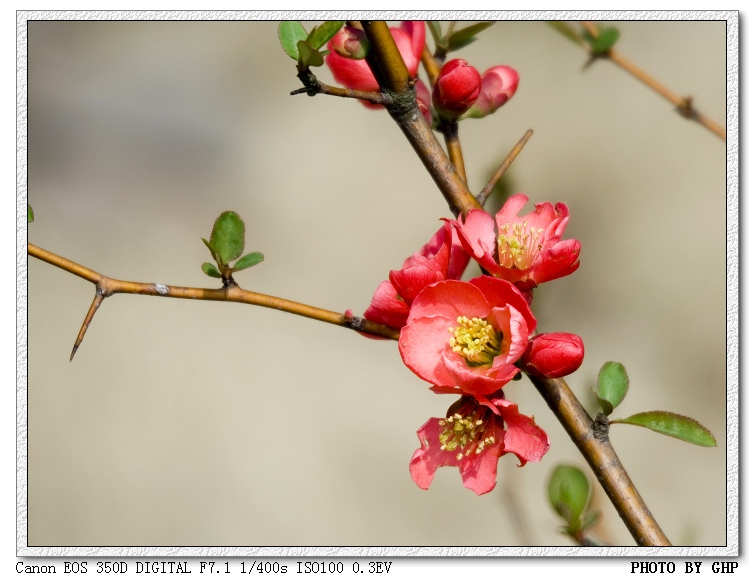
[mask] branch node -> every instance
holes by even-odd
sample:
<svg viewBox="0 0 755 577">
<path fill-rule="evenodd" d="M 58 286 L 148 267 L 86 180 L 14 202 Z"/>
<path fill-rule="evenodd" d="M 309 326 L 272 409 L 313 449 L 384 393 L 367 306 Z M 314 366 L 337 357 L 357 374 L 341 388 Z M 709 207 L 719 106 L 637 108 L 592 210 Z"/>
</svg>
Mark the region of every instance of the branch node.
<svg viewBox="0 0 755 577">
<path fill-rule="evenodd" d="M 593 434 L 599 441 L 604 442 L 609 442 L 609 431 L 610 425 L 607 417 L 603 413 L 599 413 L 596 417 L 591 426 Z"/>
<path fill-rule="evenodd" d="M 320 92 L 319 84 L 315 75 L 308 68 L 298 72 L 297 76 L 304 86 L 304 89 L 300 89 L 291 93 L 292 95 L 296 93 L 306 92 L 310 96 L 314 96 Z"/>
<path fill-rule="evenodd" d="M 359 331 L 363 331 L 364 318 L 357 316 L 351 316 L 348 322 L 348 327 L 354 330 Z"/>
<path fill-rule="evenodd" d="M 697 112 L 692 105 L 693 99 L 691 96 L 681 97 L 679 104 L 676 107 L 677 112 L 683 117 L 687 119 L 693 119 L 697 118 Z"/>
</svg>

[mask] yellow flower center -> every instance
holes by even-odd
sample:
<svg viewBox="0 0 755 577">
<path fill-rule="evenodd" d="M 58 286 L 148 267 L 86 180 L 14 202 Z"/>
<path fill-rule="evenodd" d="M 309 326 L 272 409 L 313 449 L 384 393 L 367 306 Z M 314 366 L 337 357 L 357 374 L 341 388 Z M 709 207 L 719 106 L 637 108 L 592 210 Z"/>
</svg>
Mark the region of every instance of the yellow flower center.
<svg viewBox="0 0 755 577">
<path fill-rule="evenodd" d="M 465 416 L 458 413 L 440 420 L 438 424 L 442 427 L 439 437 L 441 450 L 458 451 L 455 459 L 460 460 L 465 456 L 470 456 L 473 452 L 478 455 L 488 446 L 494 444 L 496 438 L 492 435 L 484 436 L 487 426 L 486 420 L 480 419 L 476 409 Z"/>
<path fill-rule="evenodd" d="M 475 317 L 471 319 L 461 315 L 457 320 L 457 326 L 448 328 L 453 335 L 449 341 L 452 350 L 464 357 L 468 365 L 473 367 L 491 364 L 495 356 L 500 354 L 502 341 L 501 336 L 486 320 Z"/>
<path fill-rule="evenodd" d="M 501 265 L 507 268 L 516 268 L 520 270 L 526 270 L 532 266 L 539 252 L 542 248 L 542 244 L 538 244 L 538 239 L 543 230 L 531 228 L 527 221 L 519 223 L 507 223 L 499 229 L 498 243 L 499 249 L 499 260 Z"/>
</svg>

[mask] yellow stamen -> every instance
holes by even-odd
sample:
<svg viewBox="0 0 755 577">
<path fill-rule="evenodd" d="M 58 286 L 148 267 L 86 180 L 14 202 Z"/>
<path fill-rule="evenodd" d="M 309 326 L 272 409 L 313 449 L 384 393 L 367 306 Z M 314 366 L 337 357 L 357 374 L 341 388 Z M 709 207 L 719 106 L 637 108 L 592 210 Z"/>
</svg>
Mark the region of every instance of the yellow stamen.
<svg viewBox="0 0 755 577">
<path fill-rule="evenodd" d="M 453 334 L 449 341 L 451 349 L 464 357 L 469 366 L 479 366 L 491 364 L 495 356 L 501 353 L 502 336 L 485 320 L 476 317 L 471 319 L 460 315 L 457 319 L 457 326 L 448 328 Z"/>
<path fill-rule="evenodd" d="M 520 270 L 526 270 L 532 266 L 539 252 L 542 248 L 542 244 L 538 244 L 538 239 L 543 230 L 531 228 L 527 221 L 519 223 L 507 223 L 499 229 L 498 243 L 499 249 L 499 259 L 501 266 L 508 268 L 516 268 Z"/>
</svg>

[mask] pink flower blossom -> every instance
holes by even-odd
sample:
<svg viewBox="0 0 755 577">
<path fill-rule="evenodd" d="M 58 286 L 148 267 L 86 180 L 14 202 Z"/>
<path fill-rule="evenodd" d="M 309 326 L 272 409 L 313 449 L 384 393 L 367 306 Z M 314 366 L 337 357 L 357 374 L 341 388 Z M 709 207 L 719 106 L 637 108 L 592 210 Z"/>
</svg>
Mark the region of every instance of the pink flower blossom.
<svg viewBox="0 0 755 577">
<path fill-rule="evenodd" d="M 454 59 L 445 63 L 440 69 L 437 80 L 433 88 L 433 104 L 440 115 L 450 118 L 456 118 L 468 110 L 475 101 L 480 93 L 481 85 L 481 78 L 479 72 L 472 66 L 462 59 Z"/>
<path fill-rule="evenodd" d="M 493 113 L 511 99 L 518 88 L 519 76 L 516 70 L 507 66 L 495 66 L 485 71 L 481 77 L 481 89 L 478 97 L 466 115 L 473 118 L 481 118 Z"/>
<path fill-rule="evenodd" d="M 582 339 L 578 335 L 567 333 L 545 333 L 537 336 L 531 340 L 523 356 L 522 360 L 525 366 L 525 370 L 529 373 L 548 378 L 557 378 L 571 374 L 580 367 L 584 358 L 584 347 Z"/>
<path fill-rule="evenodd" d="M 510 197 L 494 219 L 483 210 L 471 210 L 463 223 L 460 218 L 455 224 L 460 233 L 460 239 L 465 248 L 482 267 L 494 276 L 513 282 L 524 292 L 539 284 L 568 275 L 578 268 L 581 243 L 575 239 L 560 240 L 569 219 L 568 207 L 562 203 L 557 203 L 555 207 L 549 202 L 535 204 L 535 210 L 522 217 L 516 215 L 528 201 L 528 197 L 521 193 Z"/>
<path fill-rule="evenodd" d="M 418 376 L 432 384 L 431 390 L 440 393 L 463 393 L 475 395 L 487 395 L 500 389 L 520 371 L 515 365 L 526 349 L 530 334 L 536 329 L 536 321 L 523 294 L 508 281 L 482 276 L 467 282 L 448 280 L 427 286 L 413 301 L 406 324 L 400 332 L 399 350 L 405 364 Z"/>
<path fill-rule="evenodd" d="M 383 281 L 375 292 L 369 307 L 363 315 L 366 319 L 400 329 L 405 325 L 412 302 L 422 289 L 429 285 L 442 280 L 460 278 L 469 261 L 469 256 L 463 249 L 459 241 L 457 231 L 447 223 L 437 231 L 426 245 L 404 261 L 401 269 L 389 271 L 389 281 Z"/>
<path fill-rule="evenodd" d="M 410 462 L 410 473 L 412 478 L 421 489 L 428 489 L 438 468 L 444 466 L 458 466 L 464 485 L 479 495 L 491 491 L 496 485 L 498 459 L 506 453 L 513 453 L 519 458 L 521 467 L 529 461 L 540 461 L 549 448 L 549 441 L 546 433 L 536 425 L 533 418 L 520 414 L 517 405 L 504 399 L 504 394 L 500 391 L 488 397 L 479 398 L 464 396 L 450 407 L 445 418 L 434 417 L 427 421 L 417 432 L 421 447 L 416 450 Z"/>
<path fill-rule="evenodd" d="M 346 58 L 336 52 L 334 45 L 349 44 L 351 35 L 348 30 L 342 29 L 328 44 L 329 54 L 325 57 L 325 61 L 337 82 L 350 89 L 373 92 L 378 90 L 379 86 L 366 61 L 362 59 L 357 60 Z M 411 76 L 416 77 L 418 68 L 425 43 L 425 26 L 423 21 L 404 21 L 399 28 L 389 28 L 395 42 Z M 366 107 L 376 109 L 382 106 L 362 101 Z M 348 38 L 341 38 L 344 34 Z"/>
</svg>

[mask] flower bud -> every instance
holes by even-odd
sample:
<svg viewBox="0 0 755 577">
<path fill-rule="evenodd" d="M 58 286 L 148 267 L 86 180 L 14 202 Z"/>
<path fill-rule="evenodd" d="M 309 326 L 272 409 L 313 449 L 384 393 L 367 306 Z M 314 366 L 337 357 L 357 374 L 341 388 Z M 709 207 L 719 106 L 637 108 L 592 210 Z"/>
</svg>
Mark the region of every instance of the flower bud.
<svg viewBox="0 0 755 577">
<path fill-rule="evenodd" d="M 545 333 L 537 336 L 531 340 L 522 358 L 526 372 L 548 378 L 556 378 L 565 376 L 577 370 L 582 363 L 584 356 L 584 347 L 582 339 L 576 335 L 568 333 Z"/>
<path fill-rule="evenodd" d="M 360 60 L 365 58 L 369 51 L 369 43 L 363 30 L 346 26 L 334 36 L 332 40 L 332 46 L 334 51 L 341 56 L 354 60 Z"/>
<path fill-rule="evenodd" d="M 518 88 L 519 78 L 517 71 L 510 67 L 506 66 L 495 66 L 485 71 L 481 78 L 481 88 L 479 96 L 470 109 L 467 115 L 468 117 L 481 118 L 493 113 L 507 102 L 512 97 Z"/>
<path fill-rule="evenodd" d="M 448 118 L 456 118 L 468 110 L 479 96 L 481 87 L 481 78 L 477 70 L 462 59 L 453 59 L 446 63 L 440 70 L 433 92 L 433 103 L 438 113 Z"/>
</svg>

